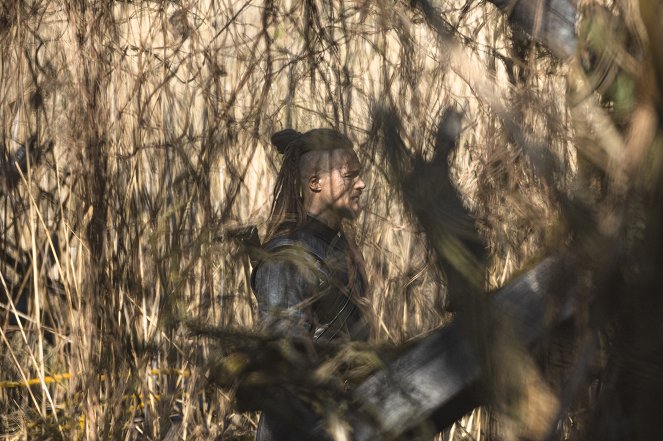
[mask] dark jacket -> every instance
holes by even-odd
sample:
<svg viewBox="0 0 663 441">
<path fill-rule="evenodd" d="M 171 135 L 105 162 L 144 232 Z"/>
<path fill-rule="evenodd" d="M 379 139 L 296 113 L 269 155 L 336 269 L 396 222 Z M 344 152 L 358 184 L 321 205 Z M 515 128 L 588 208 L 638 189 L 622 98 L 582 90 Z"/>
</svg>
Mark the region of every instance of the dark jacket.
<svg viewBox="0 0 663 441">
<path fill-rule="evenodd" d="M 338 340 L 365 340 L 368 336 L 366 324 L 357 305 L 357 299 L 364 297 L 366 286 L 363 265 L 357 253 L 353 253 L 344 233 L 334 230 L 310 216 L 302 227 L 288 234 L 278 234 L 263 247 L 265 252 L 253 270 L 251 281 L 253 290 L 257 296 L 261 321 L 267 329 L 285 335 L 309 335 L 314 338 L 327 341 Z"/>
<path fill-rule="evenodd" d="M 314 339 L 328 341 L 365 340 L 368 336 L 367 327 L 355 300 L 365 295 L 366 283 L 363 261 L 357 252 L 353 252 L 343 232 L 333 230 L 310 216 L 301 228 L 286 234 L 278 234 L 263 247 L 263 252 L 254 268 L 251 279 L 251 285 L 257 297 L 262 325 L 270 331 L 287 336 L 309 336 Z M 276 393 L 284 396 L 279 400 L 279 413 L 263 413 L 260 419 L 256 437 L 257 441 L 298 441 L 307 439 L 328 440 L 323 428 L 322 420 L 310 411 L 309 406 L 283 388 Z M 288 225 L 284 225 L 281 231 L 289 231 Z"/>
</svg>

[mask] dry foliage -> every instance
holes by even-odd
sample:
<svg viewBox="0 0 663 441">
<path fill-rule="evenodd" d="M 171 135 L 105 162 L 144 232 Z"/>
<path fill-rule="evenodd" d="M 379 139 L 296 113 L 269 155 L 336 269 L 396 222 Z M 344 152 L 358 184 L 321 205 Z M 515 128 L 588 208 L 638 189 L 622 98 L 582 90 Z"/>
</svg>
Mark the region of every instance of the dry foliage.
<svg viewBox="0 0 663 441">
<path fill-rule="evenodd" d="M 490 251 L 486 288 L 500 287 L 531 258 L 567 241 L 568 226 L 559 220 L 561 196 L 602 200 L 606 178 L 619 190 L 637 168 L 656 132 L 651 102 L 637 100 L 638 60 L 642 59 L 642 26 L 630 3 L 601 9 L 601 20 L 591 20 L 578 59 L 563 63 L 510 28 L 501 12 L 485 2 L 450 0 L 435 5 L 447 32 L 440 36 L 420 12 L 405 2 L 237 1 L 226 0 L 114 2 L 29 0 L 0 5 L 0 140 L 2 147 L 0 289 L 0 380 L 39 380 L 32 386 L 0 388 L 0 433 L 7 439 L 252 439 L 256 416 L 235 410 L 232 391 L 209 386 L 205 361 L 214 350 L 210 338 L 190 332 L 193 325 L 250 330 L 255 318 L 255 301 L 247 285 L 251 267 L 231 232 L 251 224 L 263 231 L 278 159 L 267 141 L 274 130 L 334 126 L 353 139 L 366 169 L 365 211 L 354 230 L 368 262 L 376 342 L 402 343 L 449 321 L 443 275 L 431 262 L 423 231 L 405 212 L 397 189 L 399 176 L 389 172 L 372 115 L 377 106 L 392 106 L 402 120 L 402 135 L 410 151 L 430 158 L 438 119 L 449 106 L 464 111 L 460 141 L 451 161 L 451 175 L 465 208 L 471 212 Z M 505 413 L 528 406 L 552 406 L 551 393 L 536 373 L 524 374 L 521 396 Z M 491 434 L 484 411 L 471 415 L 468 428 L 454 428 L 455 439 Z M 540 436 L 544 425 L 525 410 L 508 421 L 526 420 L 527 430 Z M 620 222 L 612 207 L 620 201 L 602 205 L 606 230 Z M 522 362 L 522 372 L 535 372 L 528 358 Z"/>
</svg>

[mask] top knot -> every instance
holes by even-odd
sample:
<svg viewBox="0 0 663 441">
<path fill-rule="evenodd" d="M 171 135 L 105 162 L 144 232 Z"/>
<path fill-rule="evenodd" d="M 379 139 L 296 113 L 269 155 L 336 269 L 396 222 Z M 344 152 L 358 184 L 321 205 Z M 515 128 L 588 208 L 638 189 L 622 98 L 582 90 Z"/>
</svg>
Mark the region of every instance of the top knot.
<svg viewBox="0 0 663 441">
<path fill-rule="evenodd" d="M 271 138 L 271 142 L 277 149 L 280 154 L 284 154 L 288 146 L 295 140 L 301 137 L 303 134 L 293 129 L 288 128 L 280 131 L 273 134 Z"/>
<path fill-rule="evenodd" d="M 301 133 L 293 129 L 288 128 L 272 135 L 271 140 L 272 144 L 276 147 L 279 153 L 284 154 L 289 150 L 295 151 L 299 154 L 303 154 L 312 150 L 327 151 L 338 149 L 352 149 L 353 145 L 350 139 L 345 135 L 335 129 L 323 128 L 313 129 L 305 133 Z"/>
</svg>

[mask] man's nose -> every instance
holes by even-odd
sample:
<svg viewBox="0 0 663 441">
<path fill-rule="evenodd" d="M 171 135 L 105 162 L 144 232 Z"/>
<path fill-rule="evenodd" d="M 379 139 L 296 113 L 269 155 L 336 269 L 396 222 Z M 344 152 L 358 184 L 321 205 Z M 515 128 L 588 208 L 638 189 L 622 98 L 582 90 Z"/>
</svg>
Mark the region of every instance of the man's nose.
<svg viewBox="0 0 663 441">
<path fill-rule="evenodd" d="M 355 185 L 355 189 L 362 190 L 365 188 L 365 183 L 361 177 L 358 177 L 356 182 Z"/>
</svg>

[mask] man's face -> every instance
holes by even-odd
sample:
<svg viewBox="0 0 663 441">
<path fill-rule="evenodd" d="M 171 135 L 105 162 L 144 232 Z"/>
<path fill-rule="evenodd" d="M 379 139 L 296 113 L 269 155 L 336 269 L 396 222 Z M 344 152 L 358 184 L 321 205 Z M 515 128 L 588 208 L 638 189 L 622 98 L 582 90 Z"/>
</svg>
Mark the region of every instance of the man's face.
<svg viewBox="0 0 663 441">
<path fill-rule="evenodd" d="M 330 166 L 327 171 L 321 171 L 319 175 L 320 189 L 319 196 L 323 204 L 341 218 L 350 219 L 355 219 L 360 213 L 363 207 L 360 201 L 360 197 L 365 184 L 361 177 L 361 166 L 355 153 L 351 150 L 334 150 L 329 154 Z"/>
</svg>

